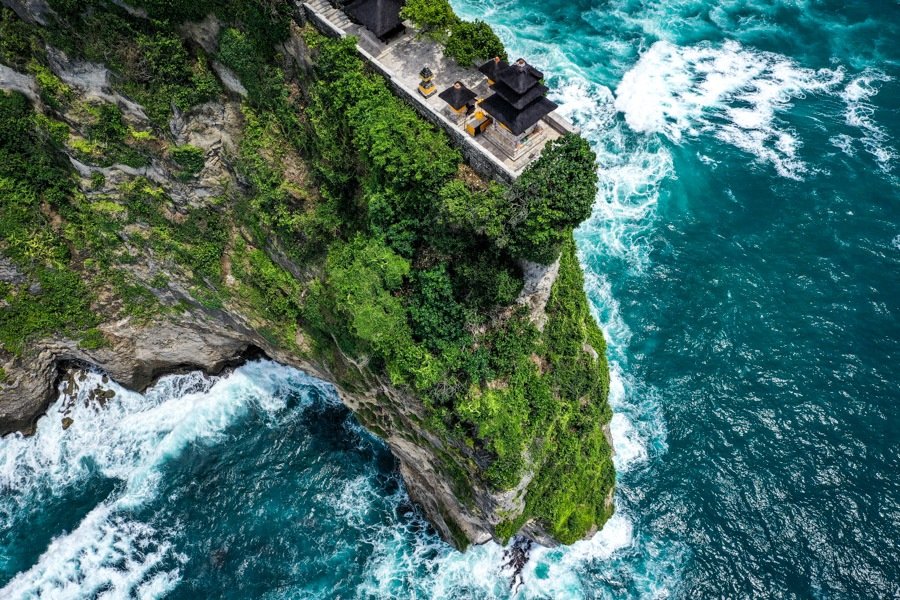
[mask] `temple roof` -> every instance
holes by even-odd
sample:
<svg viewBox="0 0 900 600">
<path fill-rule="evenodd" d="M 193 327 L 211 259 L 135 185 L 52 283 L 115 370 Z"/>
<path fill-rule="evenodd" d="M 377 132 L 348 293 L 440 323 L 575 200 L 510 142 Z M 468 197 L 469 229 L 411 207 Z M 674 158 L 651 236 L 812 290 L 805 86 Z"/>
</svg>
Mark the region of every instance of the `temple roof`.
<svg viewBox="0 0 900 600">
<path fill-rule="evenodd" d="M 539 84 L 532 87 L 523 94 L 519 94 L 502 81 L 498 81 L 492 87 L 493 91 L 517 109 L 523 109 L 531 102 L 544 95 L 549 90 L 546 86 Z"/>
<path fill-rule="evenodd" d="M 519 135 L 535 124 L 544 116 L 557 108 L 556 104 L 543 96 L 534 101 L 522 110 L 517 109 L 497 94 L 493 94 L 481 103 L 480 107 L 505 126 L 515 135 Z"/>
<path fill-rule="evenodd" d="M 445 90 L 441 92 L 438 96 L 456 110 L 460 109 L 476 97 L 477 94 L 458 81 Z"/>
<path fill-rule="evenodd" d="M 496 81 L 500 71 L 507 68 L 509 65 L 506 61 L 502 60 L 498 57 L 494 57 L 494 58 L 481 65 L 478 70 L 485 75 L 492 81 Z"/>
<path fill-rule="evenodd" d="M 536 85 L 544 78 L 543 73 L 539 71 L 527 63 L 524 59 L 520 58 L 514 63 L 499 71 L 495 81 L 504 83 L 517 94 L 523 94 Z"/>
<path fill-rule="evenodd" d="M 345 11 L 353 20 L 367 28 L 379 38 L 385 38 L 402 27 L 402 21 L 400 15 L 402 4 L 401 0 L 355 0 L 346 6 Z"/>
</svg>

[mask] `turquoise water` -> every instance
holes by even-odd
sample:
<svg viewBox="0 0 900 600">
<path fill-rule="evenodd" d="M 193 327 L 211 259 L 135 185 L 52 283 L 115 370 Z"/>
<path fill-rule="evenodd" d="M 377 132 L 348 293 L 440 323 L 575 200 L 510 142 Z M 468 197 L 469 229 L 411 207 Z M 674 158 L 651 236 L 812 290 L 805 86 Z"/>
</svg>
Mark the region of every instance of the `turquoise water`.
<svg viewBox="0 0 900 600">
<path fill-rule="evenodd" d="M 598 153 L 601 188 L 593 215 L 577 232 L 588 295 L 610 343 L 619 512 L 595 538 L 564 549 L 533 551 L 519 598 L 677 597 L 891 598 L 900 596 L 900 268 L 900 2 L 733 1 L 483 2 L 453 0 L 461 15 L 484 18 L 497 28 L 513 55 L 524 55 L 545 71 L 562 112 L 579 125 Z M 361 430 L 324 385 L 287 368 L 260 361 L 221 378 L 172 376 L 143 396 L 121 390 L 103 407 L 90 406 L 83 395 L 55 403 L 33 438 L 0 439 L 0 587 L 0 597 L 504 598 L 511 595 L 501 547 L 491 544 L 457 554 L 435 537 L 409 503 L 384 447 Z M 93 375 L 82 389 L 106 385 Z M 64 412 L 75 420 L 63 435 Z"/>
</svg>

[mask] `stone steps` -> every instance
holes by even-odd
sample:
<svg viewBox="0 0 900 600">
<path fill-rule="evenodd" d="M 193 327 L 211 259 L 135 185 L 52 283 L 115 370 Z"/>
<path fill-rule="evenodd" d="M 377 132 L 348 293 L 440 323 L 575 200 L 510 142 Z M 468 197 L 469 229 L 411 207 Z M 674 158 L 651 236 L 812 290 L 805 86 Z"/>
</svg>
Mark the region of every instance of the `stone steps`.
<svg viewBox="0 0 900 600">
<path fill-rule="evenodd" d="M 347 17 L 345 13 L 331 5 L 327 0 L 309 0 L 307 3 L 316 13 L 337 27 L 345 31 L 353 25 Z"/>
</svg>

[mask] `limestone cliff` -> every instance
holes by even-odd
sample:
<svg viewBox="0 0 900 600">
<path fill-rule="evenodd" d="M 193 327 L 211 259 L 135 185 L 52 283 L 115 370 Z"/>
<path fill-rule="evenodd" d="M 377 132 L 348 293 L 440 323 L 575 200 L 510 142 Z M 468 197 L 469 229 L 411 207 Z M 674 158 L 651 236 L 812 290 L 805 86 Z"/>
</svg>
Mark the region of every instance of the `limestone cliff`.
<svg viewBox="0 0 900 600">
<path fill-rule="evenodd" d="M 126 387 L 142 390 L 163 374 L 192 368 L 215 372 L 260 353 L 332 383 L 347 407 L 391 448 L 410 494 L 444 538 L 460 547 L 521 533 L 544 543 L 570 542 L 594 531 L 612 513 L 608 385 L 603 337 L 588 312 L 569 224 L 537 234 L 522 225 L 523 194 L 484 180 L 463 164 L 442 136 L 400 106 L 375 76 L 353 61 L 351 48 L 319 39 L 292 21 L 272 54 L 243 61 L 244 30 L 213 15 L 168 25 L 147 22 L 145 8 L 122 5 L 4 0 L 0 46 L 0 147 L 0 193 L 6 194 L 0 217 L 0 391 L 0 434 L 29 431 L 55 396 L 60 375 L 72 364 L 100 369 Z M 528 249 L 531 234 L 562 256 L 543 266 Z M 118 24 L 112 50 L 103 32 L 92 42 L 89 27 L 95 18 Z M 74 42 L 41 26 L 59 21 L 62 9 L 70 10 Z M 420 163 L 395 154 L 388 164 L 374 150 L 390 153 L 404 143 L 407 156 L 426 149 Z M 347 115 L 353 129 L 332 130 L 335 114 Z M 395 144 L 378 138 L 398 120 Z M 343 92 L 354 106 L 327 104 Z M 356 76 L 342 89 L 332 80 Z M 568 177 L 573 190 L 584 175 Z M 371 98 L 354 95 L 363 86 Z M 386 121 L 372 123 L 382 110 Z"/>
</svg>

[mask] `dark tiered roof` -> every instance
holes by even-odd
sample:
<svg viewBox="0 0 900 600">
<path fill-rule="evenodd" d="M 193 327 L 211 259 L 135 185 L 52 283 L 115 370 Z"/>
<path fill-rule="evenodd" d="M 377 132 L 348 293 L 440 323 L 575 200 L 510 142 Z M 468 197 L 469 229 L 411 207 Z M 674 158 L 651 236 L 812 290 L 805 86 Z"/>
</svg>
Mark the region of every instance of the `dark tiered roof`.
<svg viewBox="0 0 900 600">
<path fill-rule="evenodd" d="M 460 110 L 476 97 L 477 94 L 458 81 L 451 86 L 439 94 L 438 96 L 456 110 Z"/>
<path fill-rule="evenodd" d="M 555 103 L 542 96 L 528 105 L 523 109 L 517 109 L 498 94 L 493 94 L 482 102 L 480 106 L 494 118 L 505 126 L 515 135 L 520 135 L 536 123 L 543 117 L 557 108 Z"/>
<path fill-rule="evenodd" d="M 491 78 L 508 86 L 517 94 L 523 94 L 539 83 L 544 76 L 544 74 L 528 64 L 525 60 L 520 58 L 514 63 L 499 71 L 496 78 Z"/>
<path fill-rule="evenodd" d="M 517 109 L 523 109 L 531 102 L 545 95 L 549 88 L 540 84 L 534 86 L 529 89 L 523 94 L 517 94 L 515 91 L 502 81 L 497 81 L 493 87 L 493 91 Z"/>
<path fill-rule="evenodd" d="M 494 93 L 481 103 L 481 107 L 499 122 L 504 125 L 515 135 L 520 135 L 538 122 L 542 117 L 556 109 L 557 105 L 545 97 L 548 88 L 540 83 L 545 75 L 520 58 L 514 63 L 501 68 L 496 60 L 490 61 L 478 69 L 495 82 L 492 87 Z"/>
<path fill-rule="evenodd" d="M 478 70 L 485 75 L 492 81 L 497 81 L 498 76 L 500 71 L 506 69 L 509 65 L 506 61 L 502 60 L 498 57 L 495 57 L 479 67 Z"/>
<path fill-rule="evenodd" d="M 401 0 L 355 0 L 346 5 L 345 11 L 351 19 L 367 28 L 380 39 L 384 39 L 399 31 L 403 28 L 400 12 L 402 5 Z"/>
</svg>

